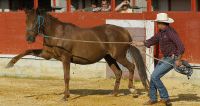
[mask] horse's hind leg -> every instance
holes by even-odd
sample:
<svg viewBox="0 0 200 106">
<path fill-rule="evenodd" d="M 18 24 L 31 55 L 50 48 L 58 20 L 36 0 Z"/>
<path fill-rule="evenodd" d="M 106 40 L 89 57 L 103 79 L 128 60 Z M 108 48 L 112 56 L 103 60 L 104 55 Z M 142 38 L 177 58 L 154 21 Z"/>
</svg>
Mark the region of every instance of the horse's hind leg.
<svg viewBox="0 0 200 106">
<path fill-rule="evenodd" d="M 133 79 L 134 75 L 135 65 L 132 63 L 128 61 L 126 57 L 119 57 L 121 58 L 117 58 L 117 61 L 129 70 L 129 82 L 128 87 L 131 93 L 135 93 L 135 86 L 133 84 Z"/>
<path fill-rule="evenodd" d="M 122 74 L 122 72 L 117 63 L 115 59 L 113 59 L 110 55 L 106 55 L 104 58 L 114 73 L 116 77 L 116 79 L 113 93 L 114 96 L 117 96 L 119 88 L 121 78 Z"/>
<path fill-rule="evenodd" d="M 10 62 L 7 64 L 6 68 L 10 68 L 10 67 L 14 66 L 15 63 L 23 57 L 27 55 L 31 55 L 44 58 L 46 59 L 50 59 L 51 58 L 50 54 L 46 52 L 42 49 L 33 49 L 31 50 L 27 50 L 24 52 L 12 58 Z"/>
</svg>

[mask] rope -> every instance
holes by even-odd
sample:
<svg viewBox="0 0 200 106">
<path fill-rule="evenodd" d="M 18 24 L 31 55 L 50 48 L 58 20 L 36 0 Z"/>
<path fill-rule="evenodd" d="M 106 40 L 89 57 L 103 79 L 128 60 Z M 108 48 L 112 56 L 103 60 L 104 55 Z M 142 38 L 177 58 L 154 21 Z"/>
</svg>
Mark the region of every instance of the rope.
<svg viewBox="0 0 200 106">
<path fill-rule="evenodd" d="M 130 45 L 134 43 L 132 42 L 108 42 L 100 41 L 96 41 L 82 40 L 76 40 L 72 39 L 62 38 L 57 37 L 47 36 L 43 34 L 41 35 L 45 38 L 50 38 L 58 40 L 61 40 L 73 42 L 86 43 L 91 43 L 104 44 L 130 44 Z"/>
<path fill-rule="evenodd" d="M 38 34 L 42 35 L 44 38 L 50 38 L 58 40 L 61 40 L 73 42 L 86 43 L 92 43 L 107 44 L 133 44 L 133 42 L 111 42 L 97 41 L 93 41 L 81 40 L 77 40 L 64 38 L 54 37 L 45 35 L 42 33 L 40 33 L 40 29 L 41 27 L 44 23 L 44 17 L 39 15 L 37 16 L 38 30 Z"/>
<path fill-rule="evenodd" d="M 109 42 L 99 41 L 95 41 L 81 40 L 77 40 L 64 38 L 54 37 L 45 35 L 41 33 L 40 32 L 40 28 L 44 23 L 44 17 L 42 16 L 38 16 L 38 19 L 37 19 L 39 27 L 38 25 L 38 34 L 40 34 L 45 38 L 49 38 L 59 40 L 63 40 L 72 42 L 87 43 L 92 43 L 107 44 L 125 44 L 134 45 L 134 42 Z M 147 56 L 149 56 L 149 57 L 162 62 L 170 65 L 174 67 L 174 65 L 168 62 L 158 58 L 152 56 L 146 53 L 143 53 Z M 146 24 L 145 19 L 146 21 L 144 14 L 143 15 L 144 27 L 146 30 Z"/>
<path fill-rule="evenodd" d="M 174 67 L 174 65 L 168 62 L 158 58 L 152 56 L 146 53 L 144 54 L 149 57 L 162 62 L 170 65 Z"/>
</svg>

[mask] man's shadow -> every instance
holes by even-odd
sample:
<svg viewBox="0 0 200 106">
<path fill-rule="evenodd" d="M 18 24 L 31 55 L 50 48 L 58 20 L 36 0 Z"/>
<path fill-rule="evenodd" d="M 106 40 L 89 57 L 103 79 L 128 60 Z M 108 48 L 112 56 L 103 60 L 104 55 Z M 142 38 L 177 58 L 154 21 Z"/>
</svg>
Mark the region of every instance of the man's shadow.
<svg viewBox="0 0 200 106">
<path fill-rule="evenodd" d="M 200 97 L 196 94 L 179 94 L 176 96 L 170 96 L 174 98 L 171 99 L 171 102 L 184 101 L 198 102 L 200 102 Z"/>
</svg>

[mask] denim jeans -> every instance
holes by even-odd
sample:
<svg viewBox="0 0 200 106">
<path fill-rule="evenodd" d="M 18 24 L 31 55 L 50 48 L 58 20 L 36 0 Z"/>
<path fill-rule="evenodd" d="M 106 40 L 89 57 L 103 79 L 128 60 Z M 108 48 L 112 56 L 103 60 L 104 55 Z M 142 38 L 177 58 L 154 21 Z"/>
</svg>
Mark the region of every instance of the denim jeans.
<svg viewBox="0 0 200 106">
<path fill-rule="evenodd" d="M 169 98 L 168 92 L 166 88 L 163 84 L 161 80 L 159 79 L 162 77 L 174 67 L 170 65 L 161 61 L 159 61 L 154 70 L 151 76 L 150 83 L 150 98 L 152 101 L 156 101 L 157 99 L 157 90 L 159 91 L 160 97 L 160 98 L 164 100 L 168 100 Z M 168 62 L 172 64 L 174 64 L 174 62 L 175 60 L 170 57 L 165 57 L 163 58 L 162 59 L 162 60 Z"/>
</svg>

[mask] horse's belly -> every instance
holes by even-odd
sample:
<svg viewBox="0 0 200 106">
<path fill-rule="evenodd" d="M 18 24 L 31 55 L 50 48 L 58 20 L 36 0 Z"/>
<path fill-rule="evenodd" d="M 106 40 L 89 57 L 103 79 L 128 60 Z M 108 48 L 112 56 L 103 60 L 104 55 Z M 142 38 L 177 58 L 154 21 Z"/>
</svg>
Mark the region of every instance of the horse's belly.
<svg viewBox="0 0 200 106">
<path fill-rule="evenodd" d="M 102 58 L 91 59 L 87 59 L 82 57 L 73 57 L 71 61 L 72 63 L 85 65 L 90 64 L 96 63 L 97 62 L 101 60 Z"/>
<path fill-rule="evenodd" d="M 103 58 L 104 58 L 107 52 L 104 47 L 103 45 L 99 44 L 82 43 L 81 43 L 77 43 L 77 44 L 73 46 L 72 53 L 72 57 L 73 55 L 71 62 L 78 64 L 91 64 L 97 62 Z"/>
</svg>

